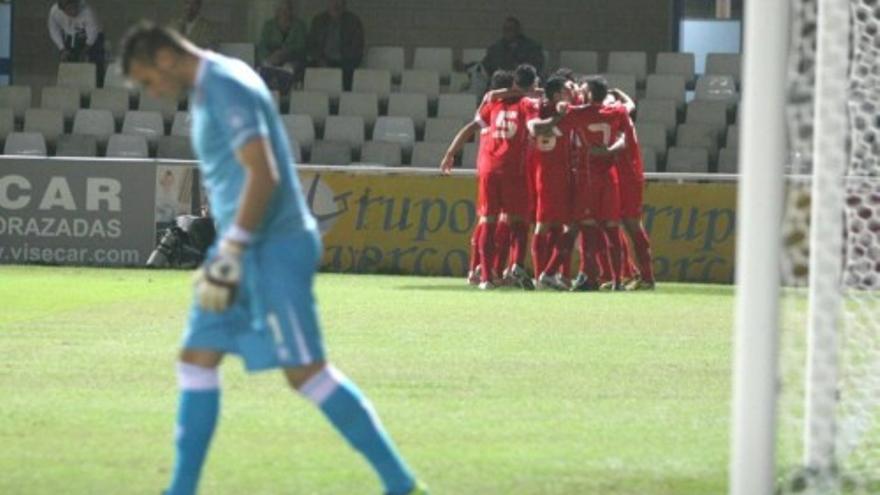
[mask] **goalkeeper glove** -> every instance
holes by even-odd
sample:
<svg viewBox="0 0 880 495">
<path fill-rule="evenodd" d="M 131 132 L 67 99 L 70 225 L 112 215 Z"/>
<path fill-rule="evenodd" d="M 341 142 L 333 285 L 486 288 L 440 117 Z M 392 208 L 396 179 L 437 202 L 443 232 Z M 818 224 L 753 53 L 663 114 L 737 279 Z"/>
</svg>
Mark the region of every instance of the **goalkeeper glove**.
<svg viewBox="0 0 880 495">
<path fill-rule="evenodd" d="M 207 311 L 220 312 L 225 311 L 234 301 L 242 275 L 242 266 L 240 258 L 245 245 L 228 239 L 222 239 L 217 255 L 207 261 L 197 273 L 196 286 L 196 294 L 199 306 Z"/>
</svg>

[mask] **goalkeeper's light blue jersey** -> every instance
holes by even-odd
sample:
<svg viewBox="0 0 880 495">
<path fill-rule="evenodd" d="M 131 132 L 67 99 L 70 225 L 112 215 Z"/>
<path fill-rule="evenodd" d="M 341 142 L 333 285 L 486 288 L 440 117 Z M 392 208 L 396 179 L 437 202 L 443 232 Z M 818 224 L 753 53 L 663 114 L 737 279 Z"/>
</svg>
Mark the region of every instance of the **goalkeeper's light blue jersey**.
<svg viewBox="0 0 880 495">
<path fill-rule="evenodd" d="M 245 181 L 246 171 L 236 158 L 236 150 L 256 137 L 268 138 L 277 168 L 274 172 L 279 179 L 260 226 L 254 233 L 257 240 L 300 231 L 316 229 L 316 223 L 305 202 L 297 175 L 293 156 L 284 127 L 269 91 L 259 76 L 243 62 L 214 53 L 208 52 L 202 59 L 191 97 L 192 130 L 191 137 L 209 195 L 211 211 L 220 233 L 225 232 L 234 222 Z"/>
</svg>

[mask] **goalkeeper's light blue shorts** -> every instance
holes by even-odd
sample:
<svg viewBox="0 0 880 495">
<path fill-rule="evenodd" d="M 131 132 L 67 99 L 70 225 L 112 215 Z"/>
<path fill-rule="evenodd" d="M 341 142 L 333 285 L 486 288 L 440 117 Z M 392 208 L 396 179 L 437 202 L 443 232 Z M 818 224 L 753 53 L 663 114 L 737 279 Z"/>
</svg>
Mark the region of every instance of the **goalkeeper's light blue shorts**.
<svg viewBox="0 0 880 495">
<path fill-rule="evenodd" d="M 183 348 L 193 350 L 209 350 L 240 355 L 248 371 L 253 372 L 282 367 L 286 368 L 302 366 L 325 360 L 324 348 L 312 288 L 313 278 L 322 254 L 320 235 L 314 229 L 294 233 L 274 236 L 270 239 L 256 242 L 245 251 L 242 260 L 243 278 L 232 305 L 224 312 L 212 312 L 201 309 L 194 300 L 183 341 Z M 209 257 L 214 254 L 216 247 L 209 252 Z"/>
</svg>

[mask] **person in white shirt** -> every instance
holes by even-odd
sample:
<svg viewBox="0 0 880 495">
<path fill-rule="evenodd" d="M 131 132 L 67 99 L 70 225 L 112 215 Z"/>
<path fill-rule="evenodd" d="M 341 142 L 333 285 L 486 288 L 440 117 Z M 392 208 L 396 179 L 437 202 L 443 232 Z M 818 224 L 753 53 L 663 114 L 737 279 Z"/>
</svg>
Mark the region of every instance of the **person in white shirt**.
<svg viewBox="0 0 880 495">
<path fill-rule="evenodd" d="M 103 77 L 105 60 L 104 33 L 93 10 L 88 6 L 84 0 L 57 0 L 50 9 L 48 20 L 48 28 L 50 37 L 58 49 L 61 62 L 90 62 L 96 64 L 97 69 L 98 81 L 102 81 Z"/>
</svg>

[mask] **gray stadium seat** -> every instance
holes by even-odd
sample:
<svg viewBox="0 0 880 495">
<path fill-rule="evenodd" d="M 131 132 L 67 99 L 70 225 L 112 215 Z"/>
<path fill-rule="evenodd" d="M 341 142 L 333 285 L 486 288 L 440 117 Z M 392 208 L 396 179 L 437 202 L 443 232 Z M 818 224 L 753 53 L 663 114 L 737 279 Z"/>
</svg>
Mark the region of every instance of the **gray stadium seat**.
<svg viewBox="0 0 880 495">
<path fill-rule="evenodd" d="M 695 82 L 695 57 L 693 53 L 667 52 L 661 52 L 657 54 L 655 70 L 655 74 L 675 75 L 679 75 L 685 78 L 687 87 L 692 88 Z"/>
<path fill-rule="evenodd" d="M 737 104 L 739 98 L 734 77 L 730 75 L 704 75 L 697 80 L 695 94 L 695 99 L 700 100 L 722 101 L 726 103 L 729 109 L 733 107 Z"/>
<path fill-rule="evenodd" d="M 311 156 L 309 163 L 324 165 L 349 165 L 351 162 L 351 149 L 347 142 L 329 141 L 316 141 L 313 146 Z"/>
<path fill-rule="evenodd" d="M 145 159 L 149 157 L 149 151 L 146 139 L 140 135 L 134 135 L 114 134 L 109 139 L 106 153 L 106 157 L 111 158 Z"/>
<path fill-rule="evenodd" d="M 315 140 L 315 129 L 313 120 L 311 116 L 303 114 L 293 114 L 291 115 L 283 115 L 282 118 L 288 136 L 291 141 L 296 141 L 304 152 L 309 153 Z"/>
<path fill-rule="evenodd" d="M 357 69 L 354 71 L 352 92 L 367 93 L 376 93 L 381 101 L 387 101 L 391 91 L 392 76 L 390 71 L 386 69 Z"/>
<path fill-rule="evenodd" d="M 711 125 L 701 124 L 698 123 L 690 124 L 685 123 L 678 126 L 676 134 L 676 146 L 681 147 L 700 147 L 704 148 L 708 151 L 710 161 L 715 161 L 717 157 L 719 146 L 719 132 L 717 128 Z"/>
<path fill-rule="evenodd" d="M 739 134 L 737 125 L 731 125 L 727 128 L 726 135 L 725 145 L 730 148 L 738 149 L 739 143 Z"/>
<path fill-rule="evenodd" d="M 669 149 L 667 156 L 667 160 L 666 171 L 676 173 L 708 173 L 708 165 L 709 161 L 708 152 L 705 148 L 687 147 L 674 147 Z"/>
<path fill-rule="evenodd" d="M 686 123 L 698 123 L 710 125 L 714 127 L 720 132 L 725 131 L 727 124 L 727 107 L 724 102 L 701 100 L 695 100 L 688 103 L 686 117 Z"/>
<path fill-rule="evenodd" d="M 645 81 L 647 73 L 647 55 L 645 52 L 625 51 L 613 51 L 609 53 L 607 73 L 612 74 L 627 74 L 635 76 L 639 86 L 643 85 Z"/>
<path fill-rule="evenodd" d="M 171 99 L 163 98 L 156 98 L 151 96 L 146 92 L 142 92 L 139 101 L 138 110 L 143 111 L 152 111 L 159 112 L 163 119 L 163 121 L 170 124 L 178 110 L 179 102 Z"/>
<path fill-rule="evenodd" d="M 721 173 L 734 174 L 738 173 L 738 159 L 737 150 L 734 148 L 725 147 L 720 151 L 718 163 L 718 172 Z"/>
<path fill-rule="evenodd" d="M 289 114 L 305 114 L 311 116 L 317 128 L 322 130 L 326 119 L 330 112 L 329 95 L 323 92 L 304 92 L 292 91 L 289 96 L 290 102 Z"/>
<path fill-rule="evenodd" d="M 105 146 L 109 138 L 115 131 L 115 126 L 113 117 L 111 112 L 107 110 L 80 109 L 75 114 L 73 126 L 73 134 L 89 135 L 95 137 L 100 147 Z"/>
<path fill-rule="evenodd" d="M 49 147 L 55 147 L 58 137 L 64 133 L 64 120 L 62 112 L 58 110 L 46 109 L 28 109 L 25 114 L 24 125 L 24 132 L 30 132 L 39 133 L 43 135 Z"/>
<path fill-rule="evenodd" d="M 106 88 L 110 88 L 123 89 L 129 94 L 130 98 L 136 97 L 138 93 L 138 87 L 130 83 L 122 73 L 120 64 L 117 61 L 108 65 L 104 76 L 103 87 Z"/>
<path fill-rule="evenodd" d="M 649 173 L 657 172 L 658 170 L 657 161 L 658 163 L 658 153 L 656 149 L 651 147 L 642 145 L 641 148 L 642 156 L 643 160 L 644 172 Z"/>
<path fill-rule="evenodd" d="M 466 65 L 470 63 L 481 62 L 485 57 L 487 52 L 487 48 L 463 48 L 462 51 L 462 63 Z"/>
<path fill-rule="evenodd" d="M 376 164 L 393 167 L 402 165 L 402 150 L 400 144 L 386 141 L 368 141 L 363 144 L 360 162 L 367 164 Z"/>
<path fill-rule="evenodd" d="M 433 118 L 427 120 L 425 130 L 424 141 L 429 142 L 435 142 L 449 144 L 467 120 L 463 119 L 449 118 Z"/>
<path fill-rule="evenodd" d="M 461 167 L 465 169 L 476 169 L 477 158 L 479 149 L 479 142 L 473 142 L 471 143 L 466 143 L 463 149 L 461 163 Z"/>
<path fill-rule="evenodd" d="M 358 152 L 365 140 L 365 125 L 363 117 L 349 116 L 328 116 L 326 122 L 324 133 L 324 139 L 328 141 L 346 142 L 353 151 Z"/>
<path fill-rule="evenodd" d="M 56 109 L 62 111 L 64 117 L 66 121 L 71 123 L 77 111 L 80 109 L 80 95 L 78 89 L 69 87 L 50 86 L 42 88 L 41 97 L 41 108 L 48 109 Z"/>
<path fill-rule="evenodd" d="M 414 70 L 404 70 L 402 76 L 400 91 L 404 93 L 419 93 L 427 95 L 430 101 L 435 101 L 439 95 L 440 85 L 440 80 L 439 75 L 436 71 Z"/>
<path fill-rule="evenodd" d="M 428 98 L 426 94 L 410 93 L 392 93 L 389 98 L 388 112 L 388 116 L 395 117 L 408 117 L 412 118 L 417 129 L 423 129 L 428 115 Z"/>
<path fill-rule="evenodd" d="M 56 85 L 60 86 L 76 88 L 80 92 L 80 96 L 85 98 L 97 85 L 96 65 L 89 63 L 73 63 L 61 62 L 58 67 Z"/>
<path fill-rule="evenodd" d="M 333 68 L 306 68 L 303 87 L 305 91 L 314 91 L 327 93 L 333 101 L 337 100 L 343 91 L 343 75 L 341 69 Z"/>
<path fill-rule="evenodd" d="M 741 77 L 741 55 L 728 53 L 709 53 L 706 58 L 705 74 L 710 75 L 731 75 L 738 85 Z"/>
<path fill-rule="evenodd" d="M 9 108 L 13 110 L 16 120 L 23 120 L 25 111 L 31 107 L 32 93 L 30 86 L 24 86 L 16 85 L 14 86 L 0 86 L 0 108 Z"/>
<path fill-rule="evenodd" d="M 417 142 L 414 146 L 410 162 L 413 167 L 434 168 L 438 167 L 447 149 L 447 144 L 434 142 Z"/>
<path fill-rule="evenodd" d="M 395 46 L 374 46 L 367 49 L 365 68 L 387 70 L 391 72 L 393 78 L 398 79 L 400 78 L 405 66 L 405 52 L 403 47 Z"/>
<path fill-rule="evenodd" d="M 180 136 L 187 137 L 191 135 L 191 118 L 190 113 L 177 111 L 172 122 L 171 131 L 171 136 Z"/>
<path fill-rule="evenodd" d="M 253 43 L 220 43 L 218 46 L 218 52 L 227 56 L 238 59 L 243 61 L 252 67 L 255 65 L 255 47 Z"/>
<path fill-rule="evenodd" d="M 671 100 L 656 100 L 646 99 L 639 102 L 637 106 L 637 114 L 636 119 L 638 123 L 653 122 L 664 124 L 668 138 L 674 136 L 676 126 L 678 122 L 675 102 Z"/>
<path fill-rule="evenodd" d="M 44 157 L 47 156 L 47 149 L 46 142 L 42 134 L 33 132 L 13 132 L 6 137 L 3 154 L 7 155 Z"/>
<path fill-rule="evenodd" d="M 676 101 L 677 110 L 681 110 L 684 106 L 686 98 L 686 83 L 685 78 L 679 75 L 669 75 L 653 74 L 648 76 L 646 86 L 646 97 L 649 99 L 663 100 L 664 99 Z"/>
<path fill-rule="evenodd" d="M 72 134 L 59 136 L 55 155 L 59 157 L 97 157 L 97 140 L 95 136 L 87 135 Z"/>
<path fill-rule="evenodd" d="M 189 138 L 180 136 L 162 136 L 159 140 L 157 150 L 157 158 L 161 159 L 182 160 L 194 160 L 195 156 L 191 146 L 191 142 Z"/>
<path fill-rule="evenodd" d="M 637 99 L 638 94 L 637 91 L 637 81 L 636 76 L 630 74 L 608 73 L 603 75 L 607 81 L 610 89 L 616 88 L 621 90 L 634 99 Z"/>
<path fill-rule="evenodd" d="M 598 52 L 592 51 L 562 50 L 560 53 L 559 67 L 570 69 L 579 74 L 589 75 L 599 73 L 599 63 Z"/>
<path fill-rule="evenodd" d="M 471 119 L 474 117 L 477 106 L 477 99 L 475 95 L 471 93 L 459 93 L 455 94 L 443 94 L 438 97 L 438 111 L 437 116 L 441 118 L 456 118 Z"/>
<path fill-rule="evenodd" d="M 155 147 L 160 137 L 164 135 L 164 126 L 161 113 L 153 111 L 128 111 L 125 116 L 122 127 L 122 134 L 131 135 L 143 136 L 147 141 L 151 147 Z"/>
<path fill-rule="evenodd" d="M 410 152 L 415 141 L 415 127 L 412 119 L 408 117 L 380 117 L 377 121 L 374 129 L 373 136 L 373 141 L 383 141 L 399 143 L 406 155 Z"/>
<path fill-rule="evenodd" d="M 652 148 L 661 158 L 665 156 L 668 145 L 668 136 L 665 127 L 662 123 L 652 122 L 645 122 L 639 121 L 637 124 L 638 139 L 641 146 Z"/>
<path fill-rule="evenodd" d="M 127 90 L 119 88 L 101 88 L 96 89 L 91 92 L 89 108 L 108 110 L 113 114 L 114 118 L 117 122 L 121 122 L 125 114 L 129 109 L 129 94 Z"/>
<path fill-rule="evenodd" d="M 2 143 L 8 135 L 16 130 L 14 112 L 11 108 L 0 108 L 0 143 Z"/>
<path fill-rule="evenodd" d="M 441 79 L 448 80 L 453 68 L 453 53 L 452 48 L 446 47 L 416 47 L 414 52 L 413 69 L 422 70 L 434 71 L 438 73 Z"/>
<path fill-rule="evenodd" d="M 363 118 L 368 129 L 371 129 L 379 115 L 379 101 L 378 96 L 374 93 L 355 93 L 345 92 L 340 95 L 339 108 L 338 114 L 342 116 L 358 116 Z"/>
</svg>

